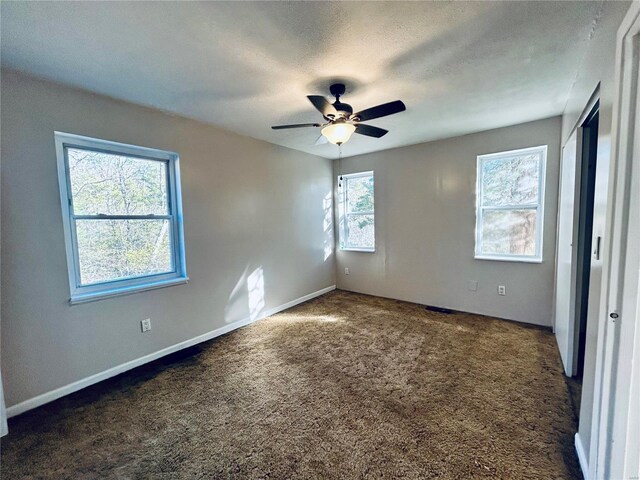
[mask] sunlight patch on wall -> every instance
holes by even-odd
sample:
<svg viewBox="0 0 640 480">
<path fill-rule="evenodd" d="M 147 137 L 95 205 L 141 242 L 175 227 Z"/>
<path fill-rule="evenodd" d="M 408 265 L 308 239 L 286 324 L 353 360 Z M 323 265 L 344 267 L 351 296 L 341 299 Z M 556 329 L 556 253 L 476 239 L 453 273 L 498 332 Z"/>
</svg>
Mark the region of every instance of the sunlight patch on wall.
<svg viewBox="0 0 640 480">
<path fill-rule="evenodd" d="M 323 200 L 323 206 L 324 216 L 323 221 L 324 243 L 324 262 L 332 255 L 334 248 L 333 214 L 332 201 L 332 193 L 328 191 Z"/>
<path fill-rule="evenodd" d="M 263 269 L 262 267 L 257 267 L 247 278 L 248 299 L 249 313 L 250 319 L 253 321 L 257 319 L 264 308 L 265 302 L 264 278 Z"/>
</svg>

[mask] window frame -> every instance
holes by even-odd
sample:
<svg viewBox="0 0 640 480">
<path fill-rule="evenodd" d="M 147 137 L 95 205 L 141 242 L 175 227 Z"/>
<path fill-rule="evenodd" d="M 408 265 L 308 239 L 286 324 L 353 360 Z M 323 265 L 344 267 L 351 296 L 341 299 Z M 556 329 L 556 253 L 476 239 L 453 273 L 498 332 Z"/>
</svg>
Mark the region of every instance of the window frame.
<svg viewBox="0 0 640 480">
<path fill-rule="evenodd" d="M 338 183 L 342 176 L 343 182 L 342 187 L 339 187 L 339 208 L 340 244 L 339 246 L 341 251 L 350 251 L 370 253 L 374 253 L 376 249 L 376 244 L 375 233 L 376 229 L 375 224 L 375 179 L 374 171 L 367 171 L 348 174 L 343 174 L 338 176 Z M 374 199 L 373 203 L 374 207 L 372 211 L 352 213 L 347 213 L 348 197 L 348 190 L 347 186 L 350 179 L 362 177 L 372 177 L 374 182 L 374 188 L 373 193 Z M 373 247 L 356 247 L 347 245 L 348 233 L 348 216 L 363 216 L 365 215 L 372 215 L 374 219 L 374 243 Z"/>
<path fill-rule="evenodd" d="M 62 217 L 63 222 L 70 293 L 69 303 L 76 304 L 173 285 L 187 283 L 189 279 L 187 275 L 184 242 L 183 219 L 180 183 L 179 155 L 174 152 L 126 144 L 56 131 L 54 131 L 57 162 L 58 178 Z M 67 150 L 71 148 L 100 152 L 162 162 L 167 170 L 167 193 L 168 211 L 166 215 L 74 215 L 70 173 L 68 165 Z M 77 219 L 81 220 L 100 219 L 106 220 L 115 219 L 126 220 L 165 219 L 170 221 L 171 226 L 169 230 L 170 236 L 172 271 L 83 285 L 81 283 L 80 266 L 76 228 Z"/>
<path fill-rule="evenodd" d="M 546 178 L 546 168 L 548 144 L 538 146 L 488 154 L 478 155 L 476 169 L 477 174 L 476 191 L 476 218 L 475 241 L 474 260 L 487 260 L 532 263 L 543 263 L 544 206 Z M 495 206 L 482 206 L 483 193 L 482 188 L 482 166 L 484 161 L 523 155 L 535 153 L 540 154 L 538 185 L 538 202 L 529 204 L 519 204 Z M 501 211 L 524 210 L 536 210 L 536 230 L 535 234 L 536 250 L 535 255 L 501 254 L 490 254 L 481 252 L 482 238 L 482 219 L 485 211 Z"/>
</svg>

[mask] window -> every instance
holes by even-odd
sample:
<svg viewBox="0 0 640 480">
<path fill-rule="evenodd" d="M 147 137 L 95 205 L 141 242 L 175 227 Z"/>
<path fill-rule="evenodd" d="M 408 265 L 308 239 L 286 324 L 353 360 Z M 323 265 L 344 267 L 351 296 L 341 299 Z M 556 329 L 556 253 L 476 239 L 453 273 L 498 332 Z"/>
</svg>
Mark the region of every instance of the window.
<svg viewBox="0 0 640 480">
<path fill-rule="evenodd" d="M 494 154 L 477 156 L 477 201 L 475 258 L 481 259 L 534 262 L 542 262 L 542 245 L 545 166 L 547 146 L 542 146 Z"/>
<path fill-rule="evenodd" d="M 374 177 L 373 172 L 364 172 L 355 174 L 343 175 L 339 190 L 340 244 L 341 250 L 349 250 L 375 252 L 374 201 Z"/>
<path fill-rule="evenodd" d="M 55 134 L 59 180 L 72 304 L 101 298 L 187 282 L 185 262 L 179 177 L 178 154 L 57 132 Z"/>
</svg>

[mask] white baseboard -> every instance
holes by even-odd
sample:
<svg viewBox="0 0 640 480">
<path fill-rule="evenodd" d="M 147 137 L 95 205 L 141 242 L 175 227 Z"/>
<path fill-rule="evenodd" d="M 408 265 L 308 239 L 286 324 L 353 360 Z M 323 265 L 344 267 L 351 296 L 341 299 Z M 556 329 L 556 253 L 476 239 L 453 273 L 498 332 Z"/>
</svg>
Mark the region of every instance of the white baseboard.
<svg viewBox="0 0 640 480">
<path fill-rule="evenodd" d="M 574 439 L 575 437 L 575 450 L 576 450 L 583 476 L 585 480 L 589 480 L 589 474 L 587 458 L 584 449 L 582 441 L 579 433 L 576 433 Z"/>
<path fill-rule="evenodd" d="M 214 338 L 275 314 L 329 292 L 337 288 L 333 285 L 298 298 L 276 307 L 261 312 L 259 316 L 253 320 L 249 317 L 243 319 L 198 336 L 173 345 L 136 359 L 124 363 L 109 369 L 42 394 L 7 408 L 7 417 L 13 417 L 94 384 L 170 354 Z"/>
</svg>

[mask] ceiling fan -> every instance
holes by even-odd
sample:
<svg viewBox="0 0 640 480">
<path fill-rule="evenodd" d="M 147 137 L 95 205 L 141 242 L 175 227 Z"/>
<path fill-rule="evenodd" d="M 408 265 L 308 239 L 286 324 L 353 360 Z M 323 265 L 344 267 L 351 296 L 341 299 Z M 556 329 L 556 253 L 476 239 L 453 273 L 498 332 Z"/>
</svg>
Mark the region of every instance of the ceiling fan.
<svg viewBox="0 0 640 480">
<path fill-rule="evenodd" d="M 271 126 L 274 130 L 309 127 L 322 127 L 321 134 L 315 144 L 317 145 L 329 142 L 340 145 L 348 141 L 353 133 L 379 138 L 387 134 L 388 130 L 361 123 L 367 121 L 401 112 L 407 109 L 404 103 L 398 100 L 373 107 L 354 113 L 351 106 L 340 101 L 340 97 L 346 92 L 345 84 L 337 83 L 330 86 L 330 93 L 337 99 L 333 104 L 329 103 L 325 97 L 317 95 L 306 96 L 314 106 L 324 117 L 327 123 L 313 123 Z"/>
</svg>

